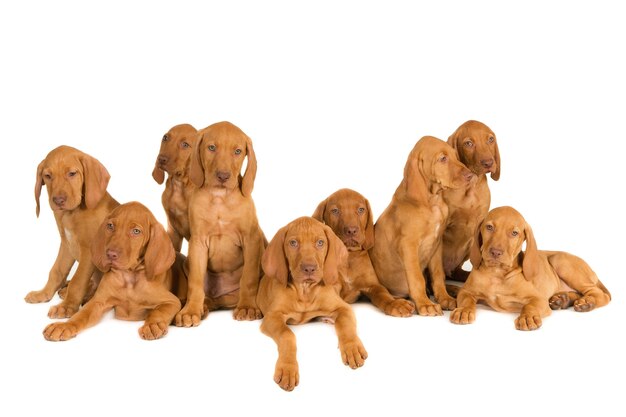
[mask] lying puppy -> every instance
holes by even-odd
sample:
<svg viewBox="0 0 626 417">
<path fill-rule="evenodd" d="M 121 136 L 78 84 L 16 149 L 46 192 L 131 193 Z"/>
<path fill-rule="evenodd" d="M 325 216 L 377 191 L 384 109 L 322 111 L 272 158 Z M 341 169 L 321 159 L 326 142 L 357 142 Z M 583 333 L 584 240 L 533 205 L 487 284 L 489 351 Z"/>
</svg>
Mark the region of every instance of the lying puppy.
<svg viewBox="0 0 626 417">
<path fill-rule="evenodd" d="M 513 312 L 522 311 L 515 321 L 516 330 L 535 330 L 541 326 L 543 317 L 549 316 L 552 309 L 566 308 L 573 305 L 574 310 L 584 312 L 610 303 L 611 295 L 585 261 L 569 253 L 552 251 L 538 251 L 532 230 L 520 213 L 510 207 L 499 207 L 490 211 L 478 230 L 471 250 L 470 259 L 474 268 L 458 294 L 457 301 L 458 307 L 451 313 L 450 320 L 456 324 L 468 324 L 474 322 L 477 302 L 483 302 L 498 311 Z M 522 245 L 526 240 L 526 250 L 522 253 Z"/>
<path fill-rule="evenodd" d="M 356 319 L 350 305 L 340 297 L 340 275 L 345 272 L 347 253 L 346 248 L 329 227 L 310 217 L 300 217 L 279 230 L 269 244 L 263 256 L 262 263 L 265 274 L 261 281 L 257 298 L 259 306 L 264 315 L 261 330 L 276 342 L 279 354 L 275 369 L 274 380 L 284 390 L 291 391 L 299 384 L 298 364 L 296 358 L 296 341 L 294 333 L 289 329 L 289 324 L 301 324 L 320 317 L 334 322 L 343 363 L 354 369 L 362 366 L 368 355 L 356 332 Z"/>
<path fill-rule="evenodd" d="M 332 194 L 319 204 L 312 217 L 331 227 L 336 236 L 340 238 L 348 250 L 348 267 L 345 280 L 342 282 L 341 297 L 349 303 L 354 303 L 362 295 L 366 296 L 373 304 L 385 313 L 392 316 L 403 317 L 411 316 L 415 311 L 415 307 L 410 301 L 401 298 L 397 299 L 393 297 L 385 287 L 380 284 L 373 268 L 368 252 L 374 243 L 374 237 L 373 214 L 368 200 L 357 192 L 349 189 L 341 189 Z"/>
<path fill-rule="evenodd" d="M 39 217 L 41 189 L 45 184 L 50 206 L 53 212 L 61 240 L 59 251 L 44 288 L 37 291 L 32 291 L 26 295 L 25 301 L 31 303 L 48 302 L 58 290 L 65 288 L 62 302 L 50 308 L 48 314 L 49 318 L 63 318 L 70 317 L 78 311 L 81 305 L 91 297 L 101 278 L 101 274 L 92 263 L 90 248 L 94 237 L 101 223 L 111 210 L 118 206 L 118 202 L 109 195 L 107 188 L 110 176 L 105 167 L 96 159 L 74 148 L 67 146 L 60 146 L 51 151 L 37 167 L 35 189 L 36 213 Z M 67 278 L 76 260 L 79 266 L 68 284 Z"/>
<path fill-rule="evenodd" d="M 102 224 L 94 240 L 92 248 L 93 261 L 104 275 L 94 295 L 79 312 L 65 322 L 52 323 L 46 327 L 43 333 L 46 339 L 52 341 L 63 341 L 73 338 L 81 331 L 98 323 L 103 315 L 111 309 L 115 309 L 115 318 L 136 321 L 145 319 L 145 324 L 138 329 L 141 339 L 152 340 L 160 338 L 167 334 L 168 327 L 181 307 L 181 302 L 172 291 L 185 292 L 182 270 L 184 258 L 180 253 L 177 258 L 171 242 L 165 230 L 146 207 L 136 202 L 131 202 L 114 209 Z"/>
<path fill-rule="evenodd" d="M 467 187 L 455 188 L 450 188 L 443 191 L 443 197 L 449 209 L 448 221 L 443 235 L 442 252 L 445 276 L 457 281 L 466 281 L 469 272 L 462 269 L 463 264 L 469 259 L 469 252 L 476 229 L 488 213 L 491 200 L 487 176 L 490 172 L 491 179 L 497 181 L 500 176 L 500 156 L 495 134 L 490 128 L 481 122 L 471 120 L 464 123 L 448 138 L 448 142 L 456 151 L 460 161 L 471 171 L 475 174 L 476 179 L 468 183 Z"/>
<path fill-rule="evenodd" d="M 195 187 L 189 178 L 188 174 L 191 156 L 197 141 L 197 130 L 189 124 L 181 124 L 173 127 L 163 136 L 159 152 L 152 175 L 155 181 L 161 185 L 164 181 L 166 171 L 168 174 L 165 189 L 162 195 L 162 204 L 166 213 L 168 221 L 167 231 L 177 252 L 182 248 L 183 239 L 190 240 L 190 231 L 188 211 L 189 201 Z"/>
<path fill-rule="evenodd" d="M 456 188 L 465 187 L 474 176 L 458 159 L 455 150 L 442 140 L 427 135 L 418 141 L 409 155 L 405 166 L 403 179 L 388 206 L 375 223 L 375 241 L 369 255 L 379 280 L 394 296 L 409 297 L 415 304 L 419 315 L 435 316 L 443 314 L 441 309 L 450 310 L 456 308 L 455 299 L 449 295 L 446 288 L 443 267 L 441 242 L 448 216 L 448 209 L 442 197 L 442 191 L 447 188 Z M 432 302 L 427 293 L 426 277 L 423 272 L 427 269 L 436 303 Z"/>
</svg>

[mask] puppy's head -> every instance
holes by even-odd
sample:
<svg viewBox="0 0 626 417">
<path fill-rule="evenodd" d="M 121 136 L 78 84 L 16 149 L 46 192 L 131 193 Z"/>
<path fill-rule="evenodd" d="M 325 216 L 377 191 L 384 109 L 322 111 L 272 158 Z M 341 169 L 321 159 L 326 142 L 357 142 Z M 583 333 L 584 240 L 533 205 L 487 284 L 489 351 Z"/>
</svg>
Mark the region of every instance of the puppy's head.
<svg viewBox="0 0 626 417">
<path fill-rule="evenodd" d="M 172 127 L 162 138 L 159 153 L 157 157 L 152 175 L 154 179 L 157 183 L 162 184 L 164 180 L 164 173 L 166 172 L 170 175 L 174 175 L 178 177 L 183 177 L 187 175 L 188 170 L 191 157 L 197 141 L 197 132 L 195 128 L 188 124 L 182 124 Z"/>
<path fill-rule="evenodd" d="M 322 282 L 326 285 L 334 285 L 338 280 L 339 274 L 344 272 L 347 261 L 347 250 L 341 241 L 328 226 L 311 217 L 302 217 L 293 221 L 279 230 L 270 242 L 264 253 L 262 260 L 263 269 L 266 275 L 274 278 L 286 286 L 290 281 L 295 285 L 311 287 Z"/>
<path fill-rule="evenodd" d="M 450 188 L 460 188 L 468 185 L 474 177 L 471 171 L 460 162 L 453 148 L 445 142 L 432 136 L 425 136 L 418 141 L 409 155 L 405 168 L 403 181 L 407 195 L 411 198 L 422 201 L 435 188 L 443 189 Z"/>
<path fill-rule="evenodd" d="M 477 229 L 475 238 L 470 251 L 470 259 L 475 269 L 482 264 L 488 267 L 498 268 L 509 270 L 521 265 L 526 278 L 530 279 L 535 275 L 538 264 L 538 254 L 536 242 L 531 228 L 521 214 L 511 207 L 503 206 L 491 210 L 485 219 Z M 526 248 L 523 252 L 523 243 L 526 242 Z"/>
<path fill-rule="evenodd" d="M 175 259 L 175 252 L 170 239 L 163 227 L 146 207 L 137 202 L 131 202 L 119 206 L 111 211 L 100 227 L 92 244 L 92 261 L 97 268 L 104 272 L 114 269 L 128 271 L 135 271 L 145 266 L 146 277 L 150 279 L 166 271 L 173 263 Z"/>
<path fill-rule="evenodd" d="M 50 207 L 54 211 L 71 211 L 82 205 L 89 209 L 95 208 L 106 193 L 106 189 L 110 178 L 109 174 L 105 167 L 96 159 L 74 148 L 67 146 L 60 146 L 51 151 L 37 167 L 35 188 L 36 210 L 37 217 L 40 212 L 40 200 L 41 190 L 44 184 L 48 194 Z"/>
<path fill-rule="evenodd" d="M 348 189 L 341 189 L 332 194 L 318 205 L 313 215 L 314 218 L 328 225 L 341 240 L 349 251 L 369 250 L 374 244 L 373 216 L 369 201 L 358 192 Z"/>
<path fill-rule="evenodd" d="M 487 126 L 479 121 L 470 120 L 461 125 L 457 129 L 448 139 L 448 143 L 457 151 L 460 161 L 468 167 L 472 172 L 478 176 L 484 175 L 490 173 L 492 180 L 498 180 L 500 176 L 500 156 L 496 137 L 493 131 Z"/>
<path fill-rule="evenodd" d="M 228 122 L 220 122 L 198 131 L 198 143 L 191 161 L 190 170 L 190 179 L 199 187 L 206 187 L 218 190 L 231 190 L 239 188 L 244 196 L 250 196 L 253 188 L 257 167 L 257 163 L 251 139 L 236 126 Z M 245 173 L 241 176 L 241 169 L 247 156 L 247 164 Z"/>
</svg>

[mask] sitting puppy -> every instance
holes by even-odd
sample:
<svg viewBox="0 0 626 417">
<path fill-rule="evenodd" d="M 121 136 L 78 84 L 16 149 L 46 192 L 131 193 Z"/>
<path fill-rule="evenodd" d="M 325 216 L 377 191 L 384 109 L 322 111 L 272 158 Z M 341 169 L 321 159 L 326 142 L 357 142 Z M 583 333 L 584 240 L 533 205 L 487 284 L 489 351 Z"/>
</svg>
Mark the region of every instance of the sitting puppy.
<svg viewBox="0 0 626 417">
<path fill-rule="evenodd" d="M 50 206 L 53 212 L 61 240 L 57 257 L 50 271 L 48 279 L 43 289 L 29 292 L 25 298 L 26 302 L 37 303 L 49 301 L 58 290 L 65 288 L 62 302 L 50 308 L 48 314 L 50 318 L 69 318 L 78 311 L 81 305 L 91 297 L 101 278 L 101 274 L 92 263 L 90 248 L 95 235 L 101 223 L 111 210 L 118 206 L 118 202 L 109 195 L 107 188 L 110 176 L 105 167 L 96 159 L 74 148 L 67 146 L 61 146 L 52 150 L 37 167 L 35 188 L 36 214 L 40 214 L 40 198 L 42 186 L 46 186 Z M 67 278 L 76 260 L 79 266 L 68 284 Z"/>
<path fill-rule="evenodd" d="M 459 188 L 467 186 L 474 176 L 458 159 L 455 150 L 444 141 L 430 136 L 425 136 L 418 141 L 409 155 L 405 166 L 403 179 L 387 207 L 375 223 L 375 241 L 369 255 L 379 280 L 394 296 L 409 297 L 415 304 L 419 315 L 435 316 L 443 314 L 442 309 L 451 310 L 456 307 L 455 299 L 448 294 L 445 283 L 442 255 L 442 238 L 448 216 L 448 208 L 442 197 L 442 192 L 447 188 Z M 430 277 L 432 290 L 436 303 L 430 300 L 427 289 L 425 269 Z"/>
<path fill-rule="evenodd" d="M 114 209 L 103 223 L 95 237 L 92 248 L 93 261 L 104 275 L 94 295 L 79 312 L 65 322 L 52 323 L 46 327 L 43 333 L 46 339 L 52 341 L 63 341 L 73 338 L 81 331 L 98 323 L 105 313 L 114 308 L 116 318 L 124 320 L 145 320 L 145 324 L 138 329 L 141 339 L 152 340 L 160 338 L 167 334 L 168 327 L 181 306 L 181 301 L 171 292 L 179 290 L 178 285 L 184 283 L 182 272 L 183 256 L 179 254 L 177 259 L 171 242 L 165 230 L 146 207 L 136 202 L 131 202 Z"/>
<path fill-rule="evenodd" d="M 515 321 L 516 330 L 535 330 L 541 326 L 543 317 L 549 316 L 551 309 L 566 308 L 573 305 L 574 310 L 584 312 L 610 303 L 611 295 L 585 261 L 569 253 L 553 251 L 538 251 L 532 230 L 520 213 L 510 207 L 501 207 L 491 210 L 477 231 L 470 255 L 470 259 L 474 268 L 458 294 L 457 301 L 458 307 L 451 313 L 450 320 L 456 324 L 468 324 L 474 322 L 477 302 L 483 302 L 498 311 L 513 312 L 522 311 Z M 522 253 L 522 245 L 526 240 L 526 250 Z"/>
<path fill-rule="evenodd" d="M 298 364 L 296 358 L 296 338 L 287 325 L 304 323 L 316 318 L 324 318 L 334 322 L 343 362 L 354 369 L 363 366 L 367 353 L 357 335 L 356 326 L 356 319 L 350 305 L 340 297 L 340 275 L 345 271 L 347 254 L 346 248 L 329 227 L 310 217 L 303 217 L 295 220 L 279 230 L 269 244 L 263 256 L 262 263 L 265 274 L 260 283 L 258 297 L 258 304 L 264 315 L 261 330 L 276 342 L 279 354 L 275 369 L 274 380 L 283 390 L 292 391 L 299 382 Z"/>
<path fill-rule="evenodd" d="M 342 282 L 341 297 L 349 303 L 354 303 L 361 295 L 365 295 L 373 304 L 385 313 L 392 316 L 403 317 L 411 316 L 415 310 L 414 305 L 408 300 L 394 298 L 385 287 L 381 285 L 374 271 L 368 252 L 374 243 L 373 216 L 368 200 L 357 192 L 349 189 L 341 189 L 332 194 L 318 205 L 312 217 L 331 227 L 334 233 L 342 240 L 348 251 L 348 267 L 345 280 Z"/>
<path fill-rule="evenodd" d="M 460 160 L 477 178 L 469 182 L 467 187 L 445 189 L 442 194 L 449 210 L 449 215 L 442 243 L 442 251 L 444 270 L 447 278 L 457 281 L 466 281 L 469 272 L 462 269 L 463 264 L 469 259 L 470 248 L 477 227 L 488 213 L 491 199 L 487 176 L 490 172 L 491 180 L 498 181 L 500 174 L 500 156 L 495 134 L 491 129 L 481 122 L 471 120 L 464 123 L 449 137 L 447 142 L 455 149 Z"/>
<path fill-rule="evenodd" d="M 183 239 L 190 240 L 190 231 L 188 211 L 189 201 L 195 187 L 189 178 L 188 174 L 191 156 L 197 141 L 197 130 L 189 124 L 182 124 L 173 127 L 163 136 L 159 152 L 152 175 L 155 181 L 161 185 L 164 181 L 166 171 L 168 174 L 165 189 L 162 195 L 162 204 L 166 213 L 168 221 L 167 231 L 177 252 L 182 248 Z"/>
</svg>

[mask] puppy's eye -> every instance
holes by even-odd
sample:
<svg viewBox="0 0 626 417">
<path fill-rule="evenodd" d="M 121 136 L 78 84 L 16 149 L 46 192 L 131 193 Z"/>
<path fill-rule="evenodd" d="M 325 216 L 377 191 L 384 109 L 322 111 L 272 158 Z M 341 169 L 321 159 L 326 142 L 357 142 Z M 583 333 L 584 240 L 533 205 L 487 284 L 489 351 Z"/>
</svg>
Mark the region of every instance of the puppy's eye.
<svg viewBox="0 0 626 417">
<path fill-rule="evenodd" d="M 337 208 L 333 208 L 330 210 L 331 214 L 336 215 L 338 215 L 340 212 L 341 211 Z"/>
<path fill-rule="evenodd" d="M 439 162 L 444 163 L 446 163 L 448 161 L 448 157 L 445 155 L 444 155 L 439 158 Z"/>
<path fill-rule="evenodd" d="M 181 146 L 181 148 L 185 149 L 190 148 L 190 145 L 186 142 L 182 142 L 180 146 Z"/>
<path fill-rule="evenodd" d="M 486 230 L 490 232 L 493 232 L 494 228 L 493 225 L 489 224 L 485 226 Z"/>
<path fill-rule="evenodd" d="M 238 148 L 239 149 L 237 149 L 234 151 L 235 155 L 240 155 L 242 152 L 242 150 Z"/>
<path fill-rule="evenodd" d="M 162 142 L 167 142 L 169 138 L 168 137 L 166 133 L 162 138 Z"/>
<path fill-rule="evenodd" d="M 359 215 L 364 214 L 365 212 L 365 208 L 363 207 L 359 207 L 357 211 Z"/>
<path fill-rule="evenodd" d="M 69 177 L 73 177 L 78 173 L 75 171 L 70 171 L 68 174 Z"/>
<path fill-rule="evenodd" d="M 475 145 L 474 144 L 471 140 L 466 140 L 468 141 L 465 141 L 463 145 L 467 148 L 471 148 Z"/>
<path fill-rule="evenodd" d="M 132 235 L 136 236 L 141 234 L 141 229 L 137 228 L 133 228 L 131 231 Z"/>
<path fill-rule="evenodd" d="M 297 240 L 293 239 L 292 238 L 289 242 L 289 245 L 294 248 L 298 246 L 298 244 Z"/>
<path fill-rule="evenodd" d="M 325 243 L 323 239 L 320 239 L 316 242 L 316 246 L 319 248 L 323 247 Z"/>
<path fill-rule="evenodd" d="M 113 223 L 110 222 L 106 224 L 106 229 L 109 231 L 114 231 L 114 227 Z"/>
<path fill-rule="evenodd" d="M 216 146 L 212 144 L 208 146 L 209 151 L 213 152 L 216 151 Z"/>
<path fill-rule="evenodd" d="M 519 232 L 515 230 L 511 232 L 511 234 L 514 238 L 515 237 L 519 235 Z"/>
<path fill-rule="evenodd" d="M 493 144 L 491 143 L 495 142 L 495 138 L 492 136 L 491 135 L 488 139 L 488 144 Z"/>
<path fill-rule="evenodd" d="M 43 175 L 44 179 L 49 180 L 53 179 L 52 178 L 51 174 L 45 174 Z"/>
</svg>

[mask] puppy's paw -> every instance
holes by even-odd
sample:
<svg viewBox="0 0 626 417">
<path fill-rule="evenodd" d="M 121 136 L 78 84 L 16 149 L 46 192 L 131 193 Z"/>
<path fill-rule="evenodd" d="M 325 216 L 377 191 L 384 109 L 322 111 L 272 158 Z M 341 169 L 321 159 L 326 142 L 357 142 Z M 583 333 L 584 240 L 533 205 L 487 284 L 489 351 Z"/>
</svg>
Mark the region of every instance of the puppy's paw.
<svg viewBox="0 0 626 417">
<path fill-rule="evenodd" d="M 475 309 L 465 308 L 457 308 L 450 314 L 450 321 L 455 324 L 472 324 L 475 320 Z"/>
<path fill-rule="evenodd" d="M 75 337 L 78 333 L 78 328 L 74 325 L 70 323 L 64 322 L 50 323 L 43 331 L 44 338 L 49 341 L 65 341 Z"/>
<path fill-rule="evenodd" d="M 515 326 L 517 330 L 522 330 L 527 331 L 532 330 L 536 330 L 541 327 L 542 323 L 541 317 L 539 315 L 535 314 L 522 313 L 515 321 Z"/>
<path fill-rule="evenodd" d="M 574 310 L 578 312 L 587 312 L 592 310 L 596 307 L 596 303 L 594 298 L 591 296 L 583 296 L 577 300 L 573 303 L 574 307 Z"/>
<path fill-rule="evenodd" d="M 261 319 L 263 318 L 263 315 L 258 307 L 244 306 L 237 306 L 233 312 L 233 318 L 239 321 L 251 321 Z"/>
<path fill-rule="evenodd" d="M 419 315 L 424 316 L 439 316 L 443 315 L 443 313 L 441 305 L 430 302 L 422 304 L 417 304 L 417 310 Z"/>
<path fill-rule="evenodd" d="M 64 301 L 57 305 L 50 308 L 48 313 L 48 317 L 52 319 L 57 319 L 68 318 L 74 315 L 78 310 L 80 306 L 73 304 Z"/>
<path fill-rule="evenodd" d="M 283 390 L 288 391 L 292 391 L 299 383 L 299 369 L 297 361 L 289 362 L 291 361 L 284 361 L 279 359 L 276 364 L 274 376 L 274 380 Z"/>
<path fill-rule="evenodd" d="M 206 317 L 204 308 L 197 309 L 186 306 L 177 313 L 174 320 L 174 324 L 179 327 L 195 327 L 199 325 L 201 321 L 201 316 L 202 318 Z"/>
<path fill-rule="evenodd" d="M 395 299 L 387 305 L 384 309 L 385 314 L 392 316 L 399 317 L 408 317 L 412 316 L 415 312 L 415 305 L 411 301 L 404 299 Z"/>
<path fill-rule="evenodd" d="M 153 322 L 149 323 L 147 322 L 138 329 L 139 336 L 145 340 L 155 340 L 160 338 L 166 335 L 168 331 L 168 324 L 164 322 Z"/>
<path fill-rule="evenodd" d="M 361 341 L 357 339 L 357 340 L 346 343 L 340 345 L 340 349 L 343 363 L 353 369 L 356 369 L 364 365 L 364 363 L 368 355 Z"/>
<path fill-rule="evenodd" d="M 454 298 L 450 297 L 445 297 L 438 301 L 442 309 L 446 311 L 451 311 L 455 309 L 457 305 L 456 306 L 456 301 Z"/>
<path fill-rule="evenodd" d="M 567 292 L 561 292 L 553 295 L 549 300 L 549 305 L 552 310 L 557 310 L 564 309 L 568 308 L 571 304 L 570 298 Z"/>
<path fill-rule="evenodd" d="M 46 302 L 50 301 L 53 296 L 53 294 L 48 294 L 42 290 L 40 291 L 32 291 L 27 294 L 24 299 L 27 303 L 39 303 Z"/>
</svg>

